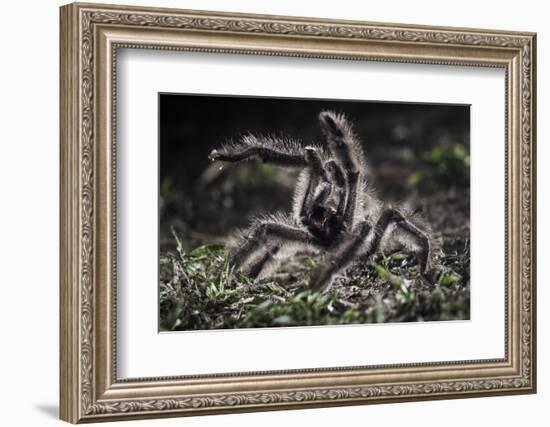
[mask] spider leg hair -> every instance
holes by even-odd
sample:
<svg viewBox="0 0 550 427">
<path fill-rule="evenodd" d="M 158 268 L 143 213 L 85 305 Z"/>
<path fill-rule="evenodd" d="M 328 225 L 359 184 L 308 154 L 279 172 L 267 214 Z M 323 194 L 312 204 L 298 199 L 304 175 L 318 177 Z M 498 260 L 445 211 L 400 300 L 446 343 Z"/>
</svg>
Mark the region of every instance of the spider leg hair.
<svg viewBox="0 0 550 427">
<path fill-rule="evenodd" d="M 332 282 L 334 276 L 347 267 L 353 262 L 362 251 L 366 241 L 370 233 L 371 225 L 365 221 L 357 225 L 356 233 L 348 233 L 334 249 L 333 254 L 323 266 L 316 269 L 313 273 L 310 280 L 310 287 L 317 289 L 326 289 Z"/>
<path fill-rule="evenodd" d="M 215 161 L 238 162 L 246 160 L 258 159 L 264 162 L 278 166 L 289 167 L 305 167 L 308 163 L 304 149 L 298 142 L 291 140 L 279 138 L 272 136 L 258 136 L 250 134 L 241 138 L 239 142 L 226 144 L 220 148 L 212 150 L 209 156 L 210 160 Z"/>
<path fill-rule="evenodd" d="M 364 155 L 362 147 L 355 134 L 351 125 L 347 119 L 343 114 L 338 114 L 331 111 L 322 111 L 319 115 L 319 121 L 322 131 L 325 136 L 330 151 L 335 159 L 346 173 L 358 171 L 364 171 L 366 167 Z"/>
<path fill-rule="evenodd" d="M 339 114 L 329 111 L 322 111 L 319 116 L 319 120 L 322 130 L 325 135 L 329 149 L 337 162 L 344 172 L 346 183 L 346 202 L 343 211 L 343 222 L 347 229 L 352 230 L 356 212 L 357 198 L 357 194 L 361 173 L 365 174 L 366 166 L 363 151 L 361 145 L 357 139 L 351 125 L 343 114 Z"/>
<path fill-rule="evenodd" d="M 343 224 L 350 229 L 354 228 L 353 227 L 353 222 L 355 217 L 355 213 L 357 202 L 357 195 L 359 178 L 359 174 L 356 170 L 352 172 L 348 172 L 347 177 L 347 198 L 343 214 Z"/>
<path fill-rule="evenodd" d="M 305 158 L 308 165 L 313 175 L 318 177 L 323 180 L 328 180 L 328 176 L 323 163 L 320 150 L 318 147 L 310 146 L 305 146 Z"/>
<path fill-rule="evenodd" d="M 271 264 L 274 260 L 274 258 L 281 249 L 281 245 L 270 245 L 263 252 L 259 250 L 260 254 L 248 263 L 248 275 L 253 278 L 259 277 L 260 273 L 265 271 L 267 266 Z"/>
<path fill-rule="evenodd" d="M 302 173 L 298 180 L 294 197 L 294 209 L 296 220 L 300 221 L 305 217 L 312 204 L 316 201 L 317 196 L 319 193 L 318 187 L 328 181 L 329 177 L 322 160 L 322 154 L 319 148 L 308 145 L 305 149 L 305 156 L 308 167 Z"/>
<path fill-rule="evenodd" d="M 325 163 L 325 168 L 329 175 L 329 179 L 332 184 L 331 187 L 331 194 L 328 196 L 333 199 L 338 200 L 337 207 L 337 211 L 342 217 L 345 210 L 346 198 L 347 195 L 346 190 L 346 180 L 342 171 L 342 170 L 334 160 L 331 160 Z"/>
<path fill-rule="evenodd" d="M 345 187 L 345 178 L 342 170 L 334 160 L 329 160 L 331 161 L 326 162 L 324 166 L 327 171 L 329 176 L 329 181 L 335 186 L 333 187 L 341 189 Z"/>
<path fill-rule="evenodd" d="M 265 253 L 268 246 L 278 247 L 277 252 L 284 246 L 306 246 L 320 248 L 320 245 L 312 235 L 292 222 L 286 215 L 279 214 L 257 219 L 253 223 L 248 229 L 242 232 L 229 246 L 230 256 L 230 261 L 236 271 L 244 271 L 258 275 L 269 258 Z M 272 257 L 275 254 L 271 252 Z"/>
<path fill-rule="evenodd" d="M 316 189 L 315 194 L 312 201 L 312 205 L 318 204 L 322 204 L 327 200 L 330 195 L 332 188 L 331 184 L 327 182 L 321 182 Z"/>
<path fill-rule="evenodd" d="M 419 266 L 420 272 L 424 276 L 429 275 L 432 269 L 431 259 L 432 255 L 432 245 L 428 233 L 422 230 L 417 226 L 401 212 L 393 208 L 389 207 L 385 208 L 374 229 L 374 236 L 369 247 L 369 251 L 365 256 L 367 257 L 380 250 L 386 237 L 384 235 L 390 225 L 394 224 L 395 228 L 391 231 L 391 235 L 387 236 L 391 239 L 396 239 L 404 245 L 406 249 L 415 255 Z"/>
<path fill-rule="evenodd" d="M 312 287 L 326 289 L 331 283 L 335 275 L 346 268 L 356 259 L 366 259 L 379 250 L 383 237 L 389 227 L 393 224 L 406 235 L 409 242 L 414 244 L 414 250 L 418 260 L 421 273 L 425 275 L 431 271 L 431 262 L 430 241 L 428 235 L 404 217 L 402 213 L 393 208 L 385 208 L 373 228 L 366 220 L 356 226 L 357 231 L 351 234 L 354 237 L 343 240 L 335 249 L 334 254 L 325 266 L 314 272 L 311 282 Z"/>
<path fill-rule="evenodd" d="M 432 259 L 433 245 L 430 236 L 430 232 L 423 229 L 415 222 L 419 222 L 418 219 L 414 221 L 415 218 L 402 215 L 402 219 L 396 222 L 396 227 L 390 238 L 399 242 L 410 252 L 416 257 L 420 270 L 421 274 L 426 275 L 430 273 L 432 269 Z"/>
<path fill-rule="evenodd" d="M 315 188 L 324 174 L 324 171 L 321 158 L 318 150 L 314 147 L 309 146 L 305 148 L 305 157 L 308 164 L 307 170 L 302 178 L 302 182 L 299 182 L 295 195 L 296 203 L 299 204 L 299 214 L 297 219 L 300 219 L 305 216 L 308 209 L 313 199 Z"/>
</svg>

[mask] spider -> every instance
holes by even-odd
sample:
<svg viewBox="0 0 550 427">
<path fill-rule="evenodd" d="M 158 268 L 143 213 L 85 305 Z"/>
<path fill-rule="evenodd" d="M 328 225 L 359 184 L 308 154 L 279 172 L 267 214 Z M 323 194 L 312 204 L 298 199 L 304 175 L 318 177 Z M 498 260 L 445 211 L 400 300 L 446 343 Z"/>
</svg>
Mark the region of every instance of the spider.
<svg viewBox="0 0 550 427">
<path fill-rule="evenodd" d="M 296 141 L 270 136 L 263 137 L 252 135 L 243 136 L 239 142 L 227 144 L 210 152 L 209 157 L 211 161 L 236 162 L 255 159 L 281 167 L 300 169 L 293 197 L 292 211 L 288 213 L 279 213 L 253 219 L 250 227 L 237 233 L 229 245 L 230 261 L 235 270 L 246 273 L 253 278 L 258 277 L 272 265 L 275 259 L 290 255 L 301 249 L 309 249 L 327 254 L 327 261 L 315 268 L 310 278 L 310 287 L 317 289 L 327 289 L 338 274 L 345 271 L 351 264 L 364 261 L 378 252 L 400 249 L 404 249 L 416 258 L 421 274 L 428 278 L 432 271 L 431 248 L 432 244 L 427 224 L 420 218 L 401 209 L 385 205 L 375 196 L 367 179 L 367 165 L 361 144 L 346 116 L 330 111 L 322 111 L 319 115 L 319 122 L 327 143 L 325 148 L 318 145 L 303 146 Z"/>
</svg>

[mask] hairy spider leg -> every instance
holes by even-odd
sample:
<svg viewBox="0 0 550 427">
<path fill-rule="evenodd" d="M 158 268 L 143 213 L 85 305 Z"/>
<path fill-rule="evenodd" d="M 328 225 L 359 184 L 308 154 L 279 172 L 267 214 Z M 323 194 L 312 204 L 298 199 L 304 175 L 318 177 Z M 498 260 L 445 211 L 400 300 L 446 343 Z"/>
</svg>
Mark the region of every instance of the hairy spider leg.
<svg viewBox="0 0 550 427">
<path fill-rule="evenodd" d="M 431 260 L 431 243 L 427 234 L 411 222 L 404 217 L 401 220 L 396 222 L 396 226 L 404 233 L 404 240 L 410 240 L 414 245 L 407 244 L 408 248 L 415 256 L 420 269 L 421 274 L 425 275 L 430 273 L 432 269 Z"/>
<path fill-rule="evenodd" d="M 346 195 L 346 202 L 343 214 L 343 222 L 346 228 L 353 229 L 353 222 L 357 200 L 357 188 L 359 180 L 359 175 L 364 161 L 360 158 L 363 154 L 361 149 L 354 140 L 354 136 L 350 126 L 342 115 L 336 115 L 328 111 L 320 112 L 319 119 L 320 124 L 327 140 L 328 146 L 336 161 L 341 167 L 344 170 L 347 188 Z"/>
<path fill-rule="evenodd" d="M 306 246 L 308 245 L 320 248 L 321 245 L 316 238 L 306 231 L 289 224 L 279 222 L 264 222 L 252 226 L 242 245 L 235 250 L 231 257 L 231 262 L 236 270 L 248 270 L 254 264 L 253 260 L 263 252 L 267 243 L 274 244 L 281 246 L 288 243 L 298 244 Z M 257 274 L 262 270 L 260 269 Z"/>
<path fill-rule="evenodd" d="M 345 236 L 335 248 L 333 253 L 323 267 L 315 270 L 312 274 L 310 281 L 310 287 L 318 289 L 325 289 L 331 284 L 333 279 L 336 274 L 346 268 L 357 256 L 361 251 L 369 234 L 371 227 L 369 223 L 365 221 L 356 226 L 356 233 L 347 233 Z"/>
<path fill-rule="evenodd" d="M 355 172 L 362 168 L 364 161 L 361 147 L 357 142 L 351 126 L 343 115 L 327 111 L 322 111 L 319 116 L 319 122 L 323 133 L 327 141 L 329 149 L 337 162 L 345 172 Z"/>
<path fill-rule="evenodd" d="M 303 219 L 306 215 L 314 201 L 316 188 L 321 181 L 326 181 L 328 178 L 321 159 L 318 149 L 310 146 L 305 148 L 305 157 L 308 164 L 307 177 L 306 175 L 307 182 L 302 192 L 298 191 L 297 194 L 301 199 L 299 215 L 299 219 Z"/>
<path fill-rule="evenodd" d="M 347 199 L 343 215 L 343 221 L 344 225 L 350 229 L 353 229 L 353 220 L 355 216 L 355 212 L 357 199 L 357 188 L 359 177 L 359 171 L 347 172 L 347 182 L 348 186 L 347 193 Z"/>
<path fill-rule="evenodd" d="M 390 225 L 395 224 L 416 246 L 416 254 L 421 273 L 425 275 L 429 272 L 430 262 L 430 244 L 428 236 L 403 216 L 400 212 L 393 208 L 386 208 L 373 227 L 366 221 L 359 223 L 357 227 L 358 231 L 350 238 L 344 240 L 334 249 L 334 254 L 326 265 L 313 273 L 311 283 L 312 287 L 325 290 L 331 283 L 335 275 L 346 268 L 356 259 L 369 257 L 379 250 L 382 238 Z"/>
<path fill-rule="evenodd" d="M 325 168 L 328 172 L 330 182 L 332 183 L 331 187 L 331 191 L 328 197 L 333 200 L 335 199 L 339 201 L 336 207 L 337 214 L 341 218 L 343 218 L 345 210 L 345 206 L 347 198 L 346 189 L 346 181 L 342 170 L 334 160 L 331 160 L 325 163 Z"/>
<path fill-rule="evenodd" d="M 264 253 L 256 257 L 248 263 L 248 275 L 253 278 L 258 277 L 265 267 L 272 262 L 277 254 L 281 249 L 281 245 L 277 244 L 268 246 Z M 261 253 L 261 249 L 257 251 Z"/>
<path fill-rule="evenodd" d="M 325 203 L 329 196 L 332 190 L 332 185 L 329 183 L 325 181 L 320 184 L 317 188 L 314 196 L 312 200 L 312 206 L 319 205 Z"/>
<path fill-rule="evenodd" d="M 213 149 L 208 157 L 213 161 L 217 161 L 237 162 L 254 158 L 260 159 L 264 162 L 279 166 L 290 167 L 305 167 L 308 163 L 302 148 L 298 143 L 277 138 L 271 136 L 267 137 L 260 137 L 253 135 L 248 135 L 240 139 L 240 143 L 233 143 L 226 145 L 219 149 Z"/>
</svg>

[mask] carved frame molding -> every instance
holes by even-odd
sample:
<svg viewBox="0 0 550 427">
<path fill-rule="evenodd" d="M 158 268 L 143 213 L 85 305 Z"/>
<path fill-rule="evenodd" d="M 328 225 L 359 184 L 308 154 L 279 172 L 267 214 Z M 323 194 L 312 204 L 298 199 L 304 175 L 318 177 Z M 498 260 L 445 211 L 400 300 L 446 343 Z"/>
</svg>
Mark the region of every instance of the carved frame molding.
<svg viewBox="0 0 550 427">
<path fill-rule="evenodd" d="M 61 8 L 61 293 L 61 419 L 74 422 L 368 403 L 534 392 L 536 383 L 535 296 L 536 198 L 535 165 L 535 34 L 313 19 L 85 4 L 71 4 Z M 159 378 L 118 381 L 116 377 L 116 286 L 116 231 L 113 225 L 116 213 L 114 176 L 117 164 L 113 148 L 116 123 L 116 49 L 122 47 L 310 57 L 459 65 L 505 67 L 507 75 L 507 174 L 506 179 L 507 193 L 507 251 L 506 358 L 494 360 L 254 373 L 183 378 Z"/>
</svg>

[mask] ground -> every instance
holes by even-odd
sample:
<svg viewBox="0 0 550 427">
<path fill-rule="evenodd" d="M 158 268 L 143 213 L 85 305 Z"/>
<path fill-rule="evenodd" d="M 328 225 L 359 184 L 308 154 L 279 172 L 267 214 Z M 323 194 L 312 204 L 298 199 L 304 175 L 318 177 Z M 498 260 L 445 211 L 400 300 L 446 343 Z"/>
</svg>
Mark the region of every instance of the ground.
<svg viewBox="0 0 550 427">
<path fill-rule="evenodd" d="M 379 254 L 366 263 L 354 266 L 338 277 L 326 292 L 311 291 L 308 286 L 309 275 L 314 267 L 325 260 L 320 255 L 301 253 L 284 261 L 270 277 L 255 281 L 231 270 L 224 244 L 234 228 L 245 224 L 252 213 L 290 209 L 290 195 L 297 175 L 257 162 L 223 166 L 214 164 L 206 167 L 192 186 L 175 188 L 169 176 L 161 182 L 160 327 L 163 331 L 338 324 L 400 322 L 470 319 L 470 232 L 469 151 L 464 139 L 447 138 L 444 133 L 434 144 L 424 145 L 405 142 L 388 147 L 381 144 L 369 147 L 370 180 L 382 199 L 390 203 L 406 205 L 421 213 L 432 227 L 435 244 L 434 260 L 440 274 L 431 282 L 421 277 L 413 259 L 407 253 Z"/>
</svg>

